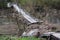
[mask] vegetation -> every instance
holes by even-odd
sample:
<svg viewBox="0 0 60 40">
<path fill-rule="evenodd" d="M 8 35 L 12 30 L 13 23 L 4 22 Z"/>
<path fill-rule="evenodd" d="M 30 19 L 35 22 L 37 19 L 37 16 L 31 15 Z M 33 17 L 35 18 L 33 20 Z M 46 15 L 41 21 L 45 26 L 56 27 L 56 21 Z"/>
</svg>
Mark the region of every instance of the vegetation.
<svg viewBox="0 0 60 40">
<path fill-rule="evenodd" d="M 20 38 L 11 36 L 5 35 L 1 35 L 0 38 L 0 40 L 40 40 L 40 38 L 30 37 L 18 37 Z"/>
<path fill-rule="evenodd" d="M 4 0 L 0 1 L 0 8 L 5 7 L 6 7 L 6 2 L 4 2 Z M 2 5 L 2 3 L 3 3 L 3 4 Z"/>
<path fill-rule="evenodd" d="M 0 0 L 0 8 L 6 8 L 7 6 L 8 1 L 9 2 L 13 2 L 10 0 Z"/>
<path fill-rule="evenodd" d="M 4 0 L 1 0 L 0 3 L 0 7 L 6 7 L 6 3 L 9 2 L 13 2 L 11 1 L 16 2 L 18 2 L 22 5 L 28 5 L 26 4 L 31 5 L 39 5 L 42 6 L 40 5 L 46 6 L 50 6 L 54 8 L 54 7 L 57 8 L 55 7 L 59 8 L 60 6 L 60 0 L 6 0 L 8 1 Z"/>
<path fill-rule="evenodd" d="M 20 4 L 24 5 L 29 4 L 33 4 L 42 5 L 45 6 L 43 5 L 52 6 L 56 6 L 56 7 L 60 6 L 60 0 L 19 0 Z"/>
</svg>

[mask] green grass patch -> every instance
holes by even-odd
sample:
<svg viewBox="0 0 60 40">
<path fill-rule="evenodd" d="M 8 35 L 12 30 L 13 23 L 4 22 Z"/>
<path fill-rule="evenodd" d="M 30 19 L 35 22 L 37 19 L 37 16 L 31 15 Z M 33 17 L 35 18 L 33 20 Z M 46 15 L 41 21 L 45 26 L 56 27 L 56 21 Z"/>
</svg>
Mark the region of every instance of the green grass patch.
<svg viewBox="0 0 60 40">
<path fill-rule="evenodd" d="M 22 37 L 18 38 L 11 38 L 11 40 L 41 40 L 39 38 L 31 37 Z"/>
<path fill-rule="evenodd" d="M 3 35 L 1 37 L 0 35 L 0 40 L 40 40 L 40 38 L 32 37 L 19 37 L 13 36 L 9 36 L 5 35 L 7 36 Z"/>
</svg>

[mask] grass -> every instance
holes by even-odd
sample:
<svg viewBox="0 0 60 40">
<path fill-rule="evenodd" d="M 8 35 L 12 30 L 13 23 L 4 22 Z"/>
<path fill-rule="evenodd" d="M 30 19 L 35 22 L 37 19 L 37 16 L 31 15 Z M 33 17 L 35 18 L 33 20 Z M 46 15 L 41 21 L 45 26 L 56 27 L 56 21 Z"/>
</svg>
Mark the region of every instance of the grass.
<svg viewBox="0 0 60 40">
<path fill-rule="evenodd" d="M 38 38 L 30 37 L 23 37 L 19 38 L 11 38 L 11 40 L 40 40 Z"/>
<path fill-rule="evenodd" d="M 0 40 L 40 40 L 40 38 L 32 37 L 19 37 L 13 36 L 1 35 L 0 38 Z"/>
</svg>

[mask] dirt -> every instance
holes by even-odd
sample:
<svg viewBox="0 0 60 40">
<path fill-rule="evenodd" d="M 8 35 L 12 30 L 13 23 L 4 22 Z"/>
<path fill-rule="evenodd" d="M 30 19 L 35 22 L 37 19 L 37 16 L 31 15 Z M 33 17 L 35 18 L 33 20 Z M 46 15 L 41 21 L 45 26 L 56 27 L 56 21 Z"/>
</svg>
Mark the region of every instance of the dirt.
<svg viewBox="0 0 60 40">
<path fill-rule="evenodd" d="M 10 34 L 14 35 L 18 33 L 18 27 L 16 23 L 17 22 L 13 22 L 16 21 L 11 18 L 11 17 L 13 13 L 13 10 L 9 9 L 0 9 L 0 34 Z M 12 20 L 13 20 L 13 21 L 12 22 Z"/>
</svg>

